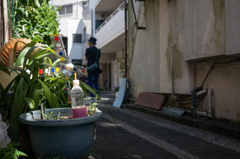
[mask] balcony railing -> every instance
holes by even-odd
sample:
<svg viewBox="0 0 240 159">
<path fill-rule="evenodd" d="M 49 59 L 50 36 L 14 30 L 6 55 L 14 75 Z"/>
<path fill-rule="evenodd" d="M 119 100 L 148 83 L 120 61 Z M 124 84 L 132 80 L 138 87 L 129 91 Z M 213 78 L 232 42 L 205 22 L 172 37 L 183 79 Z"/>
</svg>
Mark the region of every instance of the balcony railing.
<svg viewBox="0 0 240 159">
<path fill-rule="evenodd" d="M 114 11 L 113 12 L 99 27 L 95 30 L 95 34 L 96 33 L 106 24 L 120 11 L 124 9 L 125 3 L 126 2 L 124 2 L 120 4 L 118 8 Z M 100 0 L 95 4 L 97 4 L 102 0 Z"/>
</svg>

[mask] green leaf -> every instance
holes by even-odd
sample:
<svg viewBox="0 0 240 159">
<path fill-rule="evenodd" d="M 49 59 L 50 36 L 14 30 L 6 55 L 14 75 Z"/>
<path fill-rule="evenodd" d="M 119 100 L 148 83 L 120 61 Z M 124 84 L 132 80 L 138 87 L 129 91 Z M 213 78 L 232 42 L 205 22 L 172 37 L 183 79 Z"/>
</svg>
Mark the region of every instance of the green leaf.
<svg viewBox="0 0 240 159">
<path fill-rule="evenodd" d="M 44 83 L 45 82 L 42 82 L 39 78 L 38 80 L 39 82 L 43 88 L 45 94 L 49 103 L 51 108 L 59 108 L 60 107 L 58 102 L 56 100 L 53 95 L 49 89 Z"/>
<path fill-rule="evenodd" d="M 4 66 L 4 65 L 0 63 L 0 70 L 8 74 L 9 76 L 10 74 L 10 73 L 7 68 L 7 67 Z"/>
<path fill-rule="evenodd" d="M 20 53 L 16 61 L 15 66 L 23 66 L 24 61 L 25 57 L 25 56 L 27 53 L 27 52 L 32 48 L 28 47 L 24 49 L 20 52 Z"/>
<path fill-rule="evenodd" d="M 29 59 L 29 57 L 33 51 L 33 50 L 37 48 L 39 46 L 35 46 L 35 47 L 30 48 L 26 54 L 24 58 L 23 67 L 23 69 L 25 69 L 27 62 Z"/>
<path fill-rule="evenodd" d="M 20 151 L 16 150 L 15 154 L 19 156 L 28 156 L 26 154 Z"/>
<path fill-rule="evenodd" d="M 35 108 L 33 109 L 37 110 L 39 105 L 40 97 L 41 93 L 41 89 L 39 85 L 38 84 L 34 84 L 32 92 L 32 96 L 31 96 L 34 101 L 35 105 Z"/>
<path fill-rule="evenodd" d="M 4 89 L 1 83 L 0 84 L 0 95 L 4 90 Z"/>
<path fill-rule="evenodd" d="M 19 143 L 14 141 L 10 143 L 6 146 L 11 147 L 15 147 L 19 145 Z"/>
<path fill-rule="evenodd" d="M 18 159 L 18 156 L 15 154 L 13 154 L 12 157 L 12 159 Z"/>
<path fill-rule="evenodd" d="M 37 7 L 40 7 L 40 4 L 38 0 L 35 0 L 35 3 Z"/>
<path fill-rule="evenodd" d="M 53 63 L 52 67 L 53 65 L 55 67 L 61 60 L 62 59 L 58 59 Z"/>
<path fill-rule="evenodd" d="M 2 148 L 0 151 L 0 158 L 4 153 L 5 155 L 5 152 L 9 149 L 7 148 Z"/>
<path fill-rule="evenodd" d="M 23 104 L 23 100 L 24 102 L 22 91 L 23 93 L 23 86 L 24 78 L 21 78 L 18 84 L 17 89 L 15 92 L 13 102 L 12 110 L 10 119 L 9 132 L 9 137 L 13 140 L 11 141 L 16 141 L 18 140 L 19 130 L 19 126 L 20 122 L 19 117 L 21 114 L 21 108 Z"/>
<path fill-rule="evenodd" d="M 19 0 L 23 5 L 27 5 L 27 0 Z"/>
<path fill-rule="evenodd" d="M 35 103 L 33 99 L 29 97 L 25 97 L 25 102 L 26 100 L 27 104 L 31 110 L 35 109 Z"/>
</svg>

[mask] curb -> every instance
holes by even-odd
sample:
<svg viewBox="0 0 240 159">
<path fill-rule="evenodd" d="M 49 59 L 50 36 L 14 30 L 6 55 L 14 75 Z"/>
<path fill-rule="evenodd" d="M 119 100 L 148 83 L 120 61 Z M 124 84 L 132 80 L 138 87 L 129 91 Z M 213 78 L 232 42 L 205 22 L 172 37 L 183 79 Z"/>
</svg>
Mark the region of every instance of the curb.
<svg viewBox="0 0 240 159">
<path fill-rule="evenodd" d="M 179 123 L 198 128 L 212 132 L 227 136 L 232 138 L 239 139 L 240 139 L 240 125 L 238 125 L 227 123 L 221 122 L 215 119 L 210 119 L 199 117 L 195 118 L 186 116 L 176 116 L 167 114 L 160 111 L 155 110 L 148 108 L 143 107 L 131 104 L 124 104 L 123 103 L 122 108 L 125 108 L 130 109 L 138 111 L 154 116 L 163 118 L 169 120 Z"/>
</svg>

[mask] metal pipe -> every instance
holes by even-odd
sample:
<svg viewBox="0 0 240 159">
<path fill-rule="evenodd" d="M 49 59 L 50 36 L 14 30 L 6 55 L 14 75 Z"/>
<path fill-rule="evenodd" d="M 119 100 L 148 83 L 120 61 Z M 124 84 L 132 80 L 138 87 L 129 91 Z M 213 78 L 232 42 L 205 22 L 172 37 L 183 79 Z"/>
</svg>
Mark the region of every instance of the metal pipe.
<svg viewBox="0 0 240 159">
<path fill-rule="evenodd" d="M 208 89 L 208 95 L 207 93 L 208 97 L 208 116 L 211 117 L 212 117 L 212 109 L 211 102 L 212 104 L 211 100 L 211 97 L 212 93 L 211 89 Z"/>
<path fill-rule="evenodd" d="M 125 0 L 125 78 L 127 78 L 127 39 L 128 33 L 127 30 L 128 32 L 127 27 L 127 9 L 128 5 L 127 4 L 127 0 Z"/>
<path fill-rule="evenodd" d="M 207 90 L 203 90 L 198 92 L 197 91 L 196 96 L 200 96 L 208 92 Z"/>
<path fill-rule="evenodd" d="M 211 71 L 216 67 L 226 66 L 231 65 L 235 65 L 240 64 L 240 62 L 230 62 L 228 63 L 224 63 L 220 64 L 222 63 L 218 64 L 214 64 L 209 71 L 206 76 L 201 86 L 202 88 L 203 86 Z"/>
<path fill-rule="evenodd" d="M 4 43 L 7 43 L 9 40 L 9 26 L 8 15 L 7 0 L 3 0 L 3 12 L 4 16 L 3 14 L 4 18 L 3 17 L 4 21 L 4 31 L 5 35 L 4 36 Z"/>
<path fill-rule="evenodd" d="M 92 20 L 93 18 L 92 23 L 92 36 L 95 37 L 96 28 L 96 24 L 95 13 L 95 9 L 96 5 L 94 5 L 92 12 Z"/>
<path fill-rule="evenodd" d="M 172 76 L 172 97 L 173 99 L 177 99 L 177 97 L 175 95 L 174 78 L 174 66 L 173 51 L 173 47 L 175 47 L 175 43 L 172 43 L 171 46 L 171 62 Z"/>
<path fill-rule="evenodd" d="M 197 92 L 202 91 L 202 87 L 197 87 L 193 89 L 191 93 L 192 101 L 192 106 L 193 110 L 192 108 L 193 112 L 193 117 L 196 117 L 197 113 L 196 112 L 196 106 L 197 108 L 196 101 L 196 96 Z"/>
</svg>

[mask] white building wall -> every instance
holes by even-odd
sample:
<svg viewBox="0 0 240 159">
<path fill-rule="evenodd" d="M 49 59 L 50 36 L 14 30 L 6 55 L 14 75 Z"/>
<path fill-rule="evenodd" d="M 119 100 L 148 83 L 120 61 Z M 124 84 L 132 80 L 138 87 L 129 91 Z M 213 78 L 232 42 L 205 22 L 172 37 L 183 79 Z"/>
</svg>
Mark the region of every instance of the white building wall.
<svg viewBox="0 0 240 159">
<path fill-rule="evenodd" d="M 82 26 L 82 21 L 83 15 L 82 17 L 83 9 L 82 3 L 86 0 L 70 0 L 66 1 L 60 0 L 52 0 L 50 3 L 51 5 L 60 6 L 72 5 L 72 13 L 59 15 L 60 17 L 60 21 L 59 19 L 60 24 L 59 26 L 61 35 L 68 38 L 68 48 L 69 62 L 72 62 L 72 59 L 82 59 L 83 55 L 83 51 L 82 44 L 76 43 L 73 44 L 73 34 L 82 34 L 83 27 Z"/>
<path fill-rule="evenodd" d="M 78 19 L 79 22 L 82 18 L 82 3 L 76 3 L 74 4 L 73 5 L 73 13 L 68 14 L 60 15 L 60 30 L 61 28 L 60 34 L 64 35 L 62 36 L 66 36 L 68 35 L 68 31 L 72 29 L 68 27 L 68 20 L 71 19 Z"/>
<path fill-rule="evenodd" d="M 99 0 L 89 0 L 89 12 L 93 9 L 95 5 Z"/>
<path fill-rule="evenodd" d="M 69 19 L 68 22 L 68 29 L 69 27 L 68 34 L 68 47 L 69 57 L 69 61 L 72 62 L 72 59 L 82 59 L 82 43 L 73 43 L 73 34 L 82 34 L 82 21 L 80 21 L 77 19 Z"/>
<path fill-rule="evenodd" d="M 124 12 L 125 11 L 121 10 L 115 14 L 96 34 L 96 38 L 98 39 L 98 44 L 96 45 L 100 48 L 101 48 L 109 43 L 119 36 L 124 33 Z"/>
<path fill-rule="evenodd" d="M 86 41 L 91 37 L 91 27 L 92 29 L 91 24 L 91 20 L 83 20 L 82 30 L 83 32 L 83 30 L 86 26 L 86 36 L 87 34 L 86 38 L 87 40 L 82 42 L 84 43 L 83 44 L 82 47 L 83 45 L 82 50 L 82 57 L 83 61 L 82 64 L 85 65 L 87 64 L 87 60 L 85 60 L 85 52 L 88 47 L 89 47 L 88 45 L 88 41 Z"/>
<path fill-rule="evenodd" d="M 111 61 L 112 66 L 111 75 L 111 83 L 112 89 L 113 91 L 115 87 L 120 86 L 121 81 L 122 77 L 122 75 L 120 73 L 120 63 L 117 62 L 117 59 L 120 57 L 122 57 L 122 53 L 123 51 L 121 50 L 115 53 L 116 57 L 117 58 L 113 61 Z"/>
</svg>

